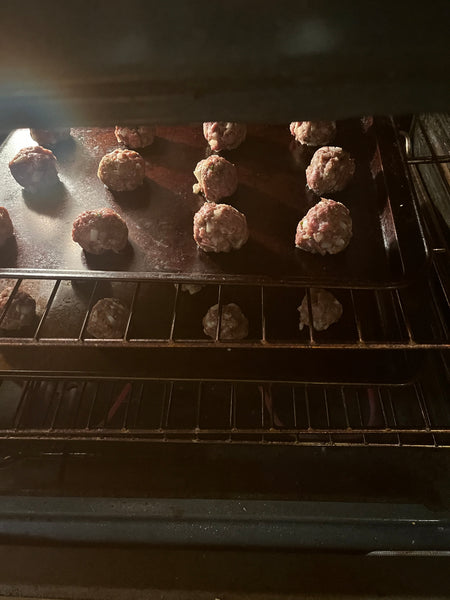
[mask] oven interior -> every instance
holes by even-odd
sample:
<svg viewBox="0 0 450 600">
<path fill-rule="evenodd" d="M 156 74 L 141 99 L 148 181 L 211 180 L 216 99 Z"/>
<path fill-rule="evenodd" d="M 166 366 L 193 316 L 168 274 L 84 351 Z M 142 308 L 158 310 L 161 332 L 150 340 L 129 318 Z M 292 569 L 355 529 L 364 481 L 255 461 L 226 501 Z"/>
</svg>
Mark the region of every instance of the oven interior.
<svg viewBox="0 0 450 600">
<path fill-rule="evenodd" d="M 120 274 L 101 263 L 69 274 L 57 264 L 58 240 L 43 259 L 30 248 L 28 264 L 15 263 L 17 247 L 0 254 L 1 285 L 13 285 L 13 294 L 0 317 L 0 328 L 15 294 L 24 289 L 38 297 L 38 318 L 27 330 L 0 335 L 0 593 L 6 596 L 58 598 L 220 600 L 339 597 L 422 598 L 449 596 L 450 487 L 449 264 L 450 178 L 448 12 L 449 2 L 370 3 L 288 2 L 254 7 L 241 3 L 177 2 L 78 3 L 24 2 L 3 4 L 0 28 L 0 154 L 12 136 L 27 139 L 26 127 L 109 127 L 125 119 L 129 125 L 147 123 L 169 128 L 210 119 L 283 124 L 298 118 L 345 120 L 356 115 L 416 115 L 375 119 L 390 137 L 380 137 L 387 172 L 397 176 L 378 180 L 394 197 L 379 196 L 375 206 L 388 208 L 380 222 L 393 276 L 390 280 L 335 276 L 331 289 L 344 307 L 343 320 L 327 332 L 299 331 L 297 305 L 305 294 L 311 311 L 311 290 L 323 274 L 288 282 L 267 261 L 268 274 L 222 279 L 201 275 L 195 283 L 205 285 L 199 297 L 182 290 L 193 277 L 170 273 L 152 279 L 141 273 Z M 220 320 L 213 340 L 205 338 L 198 324 L 208 305 L 238 298 L 252 319 L 249 339 L 231 344 L 220 339 Z M 119 340 L 94 340 L 87 335 L 87 321 L 95 300 L 106 294 L 122 298 L 130 307 L 126 330 Z M 0 179 L 3 196 L 11 189 L 9 178 Z M 174 201 L 175 176 L 165 199 Z M 159 150 L 172 146 L 159 136 Z M 402 237 L 414 224 L 415 238 Z M 32 227 L 24 212 L 21 227 Z M 38 223 L 32 235 L 43 234 Z"/>
<path fill-rule="evenodd" d="M 277 310 L 280 305 L 295 307 L 299 297 L 311 293 L 306 285 L 247 280 L 207 283 L 202 301 L 182 291 L 182 277 L 149 281 L 138 277 L 94 276 L 17 269 L 3 274 L 14 283 L 14 293 L 22 287 L 42 290 L 40 317 L 18 337 L 3 335 L 0 427 L 2 531 L 5 539 L 66 542 L 262 547 L 288 548 L 328 548 L 362 552 L 415 549 L 441 551 L 447 548 L 450 508 L 448 474 L 450 438 L 450 398 L 448 351 L 449 295 L 448 214 L 450 149 L 446 115 L 422 115 L 394 122 L 398 138 L 404 141 L 404 172 L 412 186 L 420 212 L 423 237 L 429 249 L 429 266 L 401 287 L 361 288 L 342 285 L 334 291 L 345 307 L 345 317 L 332 333 L 300 332 L 292 317 Z M 192 315 L 217 301 L 219 306 L 235 296 L 253 318 L 248 341 L 228 343 L 219 337 L 208 341 L 192 323 Z M 85 325 L 95 300 L 110 291 L 129 300 L 130 314 L 122 340 L 108 341 L 89 340 Z M 74 317 L 61 319 L 67 301 L 78 285 L 83 297 Z M 352 534 L 343 540 L 335 533 L 346 529 L 352 518 Z M 150 296 L 156 310 L 144 312 Z M 93 510 L 98 517 L 94 523 L 88 513 Z M 135 522 L 146 523 L 140 531 Z"/>
</svg>

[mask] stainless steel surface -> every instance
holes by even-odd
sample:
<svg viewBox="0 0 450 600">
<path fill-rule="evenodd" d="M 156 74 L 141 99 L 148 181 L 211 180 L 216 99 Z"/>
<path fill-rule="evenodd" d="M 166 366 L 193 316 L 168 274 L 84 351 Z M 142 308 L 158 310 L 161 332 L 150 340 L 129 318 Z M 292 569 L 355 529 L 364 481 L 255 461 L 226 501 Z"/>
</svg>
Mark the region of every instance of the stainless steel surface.
<svg viewBox="0 0 450 600">
<path fill-rule="evenodd" d="M 228 201 L 247 216 L 250 232 L 249 242 L 237 252 L 217 254 L 198 251 L 192 235 L 192 218 L 204 200 L 192 192 L 194 166 L 209 152 L 200 127 L 159 128 L 156 142 L 142 153 L 146 161 L 147 178 L 144 186 L 135 192 L 114 194 L 106 190 L 96 175 L 99 159 L 117 145 L 112 130 L 75 129 L 72 140 L 55 150 L 59 161 L 62 183 L 50 197 L 36 198 L 23 191 L 8 172 L 8 162 L 20 148 L 34 143 L 26 130 L 18 130 L 6 140 L 0 152 L 1 200 L 10 212 L 16 235 L 4 248 L 0 257 L 1 272 L 9 275 L 53 273 L 58 276 L 122 277 L 132 279 L 163 279 L 168 277 L 199 281 L 273 283 L 279 282 L 321 286 L 367 288 L 405 286 L 424 272 L 427 265 L 427 252 L 420 222 L 405 174 L 398 140 L 390 120 L 381 118 L 365 135 L 358 119 L 339 122 L 336 142 L 355 156 L 357 167 L 355 178 L 346 190 L 332 196 L 348 205 L 353 221 L 353 237 L 348 248 L 338 255 L 321 257 L 295 248 L 294 239 L 298 222 L 318 199 L 305 185 L 305 171 L 314 150 L 294 143 L 287 126 L 250 126 L 246 142 L 226 156 L 238 167 L 239 189 Z M 123 253 L 98 256 L 85 254 L 71 239 L 72 222 L 81 211 L 109 206 L 119 212 L 128 223 L 130 243 Z"/>
</svg>

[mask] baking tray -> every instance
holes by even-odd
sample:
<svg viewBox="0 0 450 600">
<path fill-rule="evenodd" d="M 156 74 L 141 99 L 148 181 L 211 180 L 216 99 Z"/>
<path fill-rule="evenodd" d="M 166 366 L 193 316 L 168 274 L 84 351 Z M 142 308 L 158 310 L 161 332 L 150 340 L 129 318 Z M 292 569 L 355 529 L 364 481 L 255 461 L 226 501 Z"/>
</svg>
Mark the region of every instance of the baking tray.
<svg viewBox="0 0 450 600">
<path fill-rule="evenodd" d="M 37 199 L 21 189 L 9 174 L 8 163 L 20 148 L 34 144 L 27 130 L 17 130 L 7 137 L 0 150 L 0 201 L 9 211 L 15 227 L 15 237 L 1 250 L 0 271 L 4 276 L 70 276 L 74 278 L 98 277 L 138 279 L 174 279 L 182 281 L 215 281 L 292 284 L 363 288 L 398 287 L 409 283 L 427 266 L 428 254 L 421 224 L 409 186 L 394 127 L 389 118 L 379 118 L 368 132 L 364 133 L 359 119 L 339 122 L 335 144 L 343 147 L 355 157 L 357 164 L 355 178 L 346 191 L 330 196 L 348 206 L 353 219 L 354 235 L 349 247 L 338 255 L 321 257 L 294 248 L 294 237 L 298 222 L 319 199 L 305 186 L 305 171 L 314 150 L 294 143 L 287 126 L 250 125 L 246 142 L 239 148 L 224 154 L 238 168 L 239 184 L 237 192 L 227 201 L 247 215 L 250 232 L 249 242 L 240 250 L 227 254 L 207 254 L 197 248 L 192 236 L 192 218 L 203 202 L 202 197 L 191 192 L 195 179 L 192 172 L 197 162 L 208 154 L 208 147 L 203 137 L 201 125 L 160 128 L 154 144 L 142 153 L 146 161 L 146 182 L 140 189 L 130 193 L 110 193 L 96 177 L 97 166 L 102 156 L 117 146 L 112 129 L 73 129 L 73 139 L 54 150 L 59 162 L 61 185 L 49 196 Z M 129 244 L 122 254 L 97 256 L 87 255 L 71 239 L 72 222 L 82 211 L 110 206 L 123 216 L 129 226 Z"/>
</svg>

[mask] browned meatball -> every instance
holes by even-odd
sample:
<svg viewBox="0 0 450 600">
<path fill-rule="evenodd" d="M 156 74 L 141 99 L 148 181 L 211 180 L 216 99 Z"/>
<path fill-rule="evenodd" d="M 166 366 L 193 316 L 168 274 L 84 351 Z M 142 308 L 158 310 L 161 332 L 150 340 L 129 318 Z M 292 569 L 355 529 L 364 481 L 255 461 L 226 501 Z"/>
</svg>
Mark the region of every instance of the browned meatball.
<svg viewBox="0 0 450 600">
<path fill-rule="evenodd" d="M 341 191 L 346 187 L 354 175 L 355 169 L 355 161 L 351 158 L 349 153 L 338 147 L 325 146 L 316 151 L 313 156 L 310 164 L 306 170 L 306 177 L 309 188 L 319 195 Z"/>
<path fill-rule="evenodd" d="M 343 311 L 341 303 L 329 292 L 323 289 L 311 289 L 310 292 L 313 328 L 318 331 L 323 331 L 335 323 L 341 318 Z M 299 329 L 302 330 L 305 326 L 310 326 L 310 320 L 309 316 L 307 295 L 305 294 L 301 304 L 298 308 L 300 315 Z"/>
<path fill-rule="evenodd" d="M 86 211 L 79 215 L 73 224 L 72 235 L 72 239 L 82 247 L 88 253 L 99 255 L 111 250 L 117 253 L 124 249 L 127 243 L 128 237 L 128 228 L 124 220 L 113 210 L 109 208 L 101 208 L 103 209 Z"/>
<path fill-rule="evenodd" d="M 48 130 L 46 129 L 30 129 L 30 134 L 33 140 L 34 140 L 40 145 L 46 148 L 51 148 L 55 146 L 61 142 L 69 139 L 71 134 L 71 128 L 59 128 L 57 129 Z"/>
<path fill-rule="evenodd" d="M 144 148 L 151 145 L 154 140 L 156 128 L 153 126 L 125 127 L 117 126 L 115 128 L 115 135 L 118 142 L 131 149 L 137 149 Z"/>
<path fill-rule="evenodd" d="M 56 159 L 51 150 L 38 146 L 34 146 L 21 149 L 9 163 L 9 167 L 12 175 L 17 182 L 25 189 L 33 193 L 44 192 L 55 186 L 58 182 L 57 164 Z"/>
<path fill-rule="evenodd" d="M 247 128 L 245 124 L 228 122 L 205 122 L 203 125 L 203 129 L 204 137 L 208 142 L 212 151 L 219 152 L 222 150 L 229 150 L 237 148 L 246 138 Z"/>
<path fill-rule="evenodd" d="M 129 314 L 128 308 L 118 300 L 114 298 L 102 298 L 95 304 L 90 313 L 86 329 L 89 335 L 101 339 L 106 339 L 119 338 L 123 337 L 128 320 Z"/>
<path fill-rule="evenodd" d="M 3 246 L 9 238 L 13 237 L 13 225 L 8 212 L 6 208 L 0 206 L 0 246 Z"/>
<path fill-rule="evenodd" d="M 143 183 L 145 175 L 145 161 L 137 152 L 130 150 L 117 149 L 103 156 L 100 162 L 98 170 L 98 176 L 105 186 L 115 192 L 131 191 L 140 187 Z"/>
<path fill-rule="evenodd" d="M 302 121 L 298 122 L 292 122 L 290 125 L 290 132 L 299 143 L 310 146 L 318 146 L 331 143 L 336 135 L 336 123 L 333 121 Z"/>
<path fill-rule="evenodd" d="M 13 299 L 1 324 L 0 328 L 6 330 L 17 330 L 28 326 L 32 324 L 36 315 L 36 301 L 26 292 L 18 290 L 15 294 Z M 0 313 L 1 315 L 9 298 L 13 290 L 13 286 L 8 286 L 1 291 L 0 296 Z"/>
<path fill-rule="evenodd" d="M 207 201 L 216 202 L 225 197 L 231 196 L 237 190 L 238 181 L 236 169 L 234 165 L 221 156 L 216 155 L 212 155 L 206 159 L 199 162 L 194 170 L 194 174 L 198 181 L 193 187 L 194 193 L 203 193 Z"/>
<path fill-rule="evenodd" d="M 328 254 L 335 254 L 345 249 L 348 245 L 352 236 L 352 221 L 348 209 L 342 204 L 329 199 L 321 199 L 321 201 L 309 210 L 305 217 L 298 224 L 295 241 L 296 246 L 301 249 L 313 253 L 318 253 L 322 255 Z"/>
<path fill-rule="evenodd" d="M 248 320 L 242 312 L 239 306 L 234 303 L 230 303 L 222 306 L 222 313 L 220 327 L 219 339 L 224 340 L 237 340 L 244 339 L 248 334 Z M 215 339 L 218 319 L 218 309 L 219 305 L 215 303 L 208 311 L 202 320 L 204 334 Z"/>
<path fill-rule="evenodd" d="M 198 212 L 194 215 L 194 238 L 198 246 L 206 252 L 228 252 L 234 249 L 239 249 L 244 245 L 248 238 L 248 229 L 245 215 L 244 215 L 229 205 L 225 204 L 205 203 Z"/>
</svg>

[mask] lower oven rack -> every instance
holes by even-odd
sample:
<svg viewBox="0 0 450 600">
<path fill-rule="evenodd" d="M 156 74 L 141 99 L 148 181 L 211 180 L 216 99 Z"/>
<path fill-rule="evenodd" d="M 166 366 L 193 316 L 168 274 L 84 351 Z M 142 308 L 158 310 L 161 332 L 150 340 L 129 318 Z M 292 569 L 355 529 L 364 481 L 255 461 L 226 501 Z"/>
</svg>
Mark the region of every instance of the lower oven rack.
<svg viewBox="0 0 450 600">
<path fill-rule="evenodd" d="M 186 442 L 220 444 L 246 444 L 316 446 L 450 447 L 450 405 L 448 396 L 450 373 L 446 355 L 439 353 L 429 357 L 421 373 L 415 381 L 404 385 L 365 386 L 351 385 L 297 384 L 278 382 L 181 381 L 112 381 L 56 379 L 3 380 L 0 390 L 3 407 L 0 417 L 0 441 L 22 441 L 51 442 L 53 450 L 62 444 L 69 453 L 78 451 L 80 441 L 97 442 L 101 441 L 145 443 L 152 442 Z"/>
</svg>

